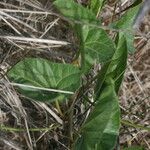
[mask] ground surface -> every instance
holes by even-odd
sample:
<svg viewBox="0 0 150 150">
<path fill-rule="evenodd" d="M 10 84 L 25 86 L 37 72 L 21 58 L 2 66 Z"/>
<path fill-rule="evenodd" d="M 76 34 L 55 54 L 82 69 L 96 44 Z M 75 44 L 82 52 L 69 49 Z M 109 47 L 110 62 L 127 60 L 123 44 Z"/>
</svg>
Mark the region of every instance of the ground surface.
<svg viewBox="0 0 150 150">
<path fill-rule="evenodd" d="M 51 1 L 43 0 L 36 1 L 38 0 L 31 1 L 27 0 L 22 2 L 21 0 L 12 0 L 8 1 L 2 0 L 0 2 L 0 121 L 1 126 L 0 137 L 0 150 L 23 150 L 27 149 L 44 150 L 59 149 L 63 150 L 68 149 L 65 141 L 66 139 L 63 135 L 63 129 L 58 125 L 60 116 L 54 106 L 50 104 L 37 102 L 28 99 L 22 95 L 20 95 L 10 83 L 5 73 L 16 63 L 26 57 L 40 57 L 57 61 L 64 61 L 68 62 L 72 61 L 74 53 L 76 52 L 78 42 L 75 37 L 72 30 L 68 27 L 68 23 L 53 12 L 56 12 Z M 128 119 L 133 121 L 137 125 L 146 126 L 150 124 L 150 48 L 150 41 L 146 39 L 142 36 L 143 34 L 148 35 L 150 30 L 149 18 L 147 15 L 141 27 L 142 35 L 135 36 L 135 46 L 137 50 L 135 54 L 129 57 L 128 62 L 128 66 L 126 71 L 125 78 L 120 91 L 120 106 L 122 113 L 122 119 L 124 120 Z M 125 146 L 139 145 L 143 146 L 148 150 L 150 149 L 150 133 L 147 131 L 138 127 L 134 128 L 125 122 L 122 122 L 122 126 L 120 132 L 120 139 L 121 149 Z M 44 43 L 42 39 L 40 44 L 33 40 L 26 42 L 26 39 L 14 39 L 11 37 L 19 37 L 17 36 L 23 37 L 51 39 L 54 39 L 58 41 L 66 41 L 72 43 L 71 45 L 63 46 L 60 44 L 52 44 L 48 42 Z M 103 17 L 104 25 L 108 25 L 115 6 L 110 2 L 105 8 L 101 16 Z M 120 5 L 122 9 L 130 4 L 131 0 L 127 3 Z M 8 9 L 3 12 L 1 9 Z M 87 5 L 86 1 L 84 1 L 84 5 Z M 22 12 L 28 10 L 30 12 Z M 13 8 L 16 11 L 12 11 Z M 46 11 L 50 13 L 45 13 Z"/>
</svg>

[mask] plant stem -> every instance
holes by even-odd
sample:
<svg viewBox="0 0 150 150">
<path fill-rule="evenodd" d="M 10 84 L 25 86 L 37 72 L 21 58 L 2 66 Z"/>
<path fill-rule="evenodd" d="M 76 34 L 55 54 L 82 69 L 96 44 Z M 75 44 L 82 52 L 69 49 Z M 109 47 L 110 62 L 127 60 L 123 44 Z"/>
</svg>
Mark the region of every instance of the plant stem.
<svg viewBox="0 0 150 150">
<path fill-rule="evenodd" d="M 141 128 L 139 129 L 150 131 L 150 128 L 149 127 L 145 127 L 141 125 L 137 124 L 135 124 L 127 120 L 121 120 L 121 123 L 135 128 Z"/>
<path fill-rule="evenodd" d="M 61 110 L 58 100 L 55 101 L 55 102 L 57 110 L 58 110 L 59 114 L 63 117 L 64 116 Z"/>
<path fill-rule="evenodd" d="M 2 125 L 0 127 L 1 132 L 2 131 L 15 132 L 21 132 L 26 131 L 26 129 L 20 128 L 14 128 Z M 31 128 L 28 130 L 34 132 L 45 131 L 49 131 L 55 129 L 59 127 L 59 125 L 54 125 L 53 123 L 50 127 L 44 128 Z"/>
</svg>

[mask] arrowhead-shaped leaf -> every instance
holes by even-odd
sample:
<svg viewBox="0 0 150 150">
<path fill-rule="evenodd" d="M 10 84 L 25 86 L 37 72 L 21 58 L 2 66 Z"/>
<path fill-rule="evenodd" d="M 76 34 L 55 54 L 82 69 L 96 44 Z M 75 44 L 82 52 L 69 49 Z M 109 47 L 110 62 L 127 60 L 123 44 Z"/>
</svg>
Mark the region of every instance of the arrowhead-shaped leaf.
<svg viewBox="0 0 150 150">
<path fill-rule="evenodd" d="M 126 67 L 127 53 L 127 47 L 126 40 L 124 36 L 124 34 L 120 33 L 116 41 L 117 51 L 116 49 L 115 53 L 112 58 L 111 62 L 110 62 L 104 66 L 99 74 L 96 88 L 95 89 L 95 100 L 96 104 L 94 107 L 93 111 L 82 128 L 80 133 L 81 135 L 77 140 L 75 144 L 75 149 L 78 150 L 83 150 L 81 149 L 90 150 L 111 150 L 115 147 L 116 139 L 119 133 L 120 119 L 120 113 L 117 94 L 116 93 L 118 92 L 123 76 Z"/>
<path fill-rule="evenodd" d="M 85 58 L 85 60 L 86 66 L 90 66 L 89 67 L 95 63 L 100 63 L 108 61 L 111 59 L 115 51 L 115 46 L 113 42 L 108 36 L 106 32 L 102 29 L 96 27 L 92 27 L 84 25 L 82 28 L 82 33 L 83 49 L 80 51 L 83 51 Z"/>
<path fill-rule="evenodd" d="M 138 12 L 140 5 L 138 5 L 134 7 L 129 9 L 121 18 L 120 20 L 113 24 L 113 28 L 114 27 L 118 29 L 121 29 L 123 32 L 126 38 L 127 42 L 128 51 L 133 53 L 135 50 L 134 46 L 133 45 L 134 37 L 133 32 L 130 31 L 133 31 L 133 22 L 135 17 Z"/>
<path fill-rule="evenodd" d="M 8 72 L 8 76 L 12 82 L 28 85 L 34 86 L 36 87 L 53 89 L 67 91 L 75 92 L 80 85 L 80 77 L 81 73 L 79 69 L 79 68 L 76 67 L 69 64 L 67 64 L 53 63 L 47 60 L 38 58 L 27 58 L 22 61 L 18 63 Z M 56 92 L 47 92 L 43 90 L 39 90 L 32 88 L 27 87 L 29 88 L 19 87 L 20 91 L 27 96 L 36 100 L 38 100 L 42 101 L 47 100 L 51 101 L 59 97 L 64 98 L 69 95 L 67 93 L 65 94 L 60 91 Z"/>
<path fill-rule="evenodd" d="M 105 31 L 99 27 L 100 22 L 96 19 L 95 15 L 88 9 L 81 6 L 71 0 L 67 1 L 69 0 L 61 1 L 63 0 L 56 0 L 54 3 L 61 13 L 66 17 L 75 21 L 79 21 L 80 22 L 76 23 L 75 22 L 73 26 L 75 30 L 80 41 L 80 45 L 81 59 L 82 65 L 84 69 L 87 68 L 89 69 L 95 62 L 99 62 L 97 63 L 109 61 L 114 53 L 115 49 L 115 46 L 113 42 L 109 37 Z"/>
<path fill-rule="evenodd" d="M 114 148 L 118 134 L 119 134 L 120 120 L 120 113 L 117 95 L 116 95 L 114 83 L 112 79 L 109 79 L 109 80 L 105 82 L 105 86 L 103 90 L 101 95 L 97 101 L 97 103 L 93 111 L 89 117 L 86 122 L 81 129 L 80 135 L 75 144 L 75 150 L 111 150 Z"/>
</svg>

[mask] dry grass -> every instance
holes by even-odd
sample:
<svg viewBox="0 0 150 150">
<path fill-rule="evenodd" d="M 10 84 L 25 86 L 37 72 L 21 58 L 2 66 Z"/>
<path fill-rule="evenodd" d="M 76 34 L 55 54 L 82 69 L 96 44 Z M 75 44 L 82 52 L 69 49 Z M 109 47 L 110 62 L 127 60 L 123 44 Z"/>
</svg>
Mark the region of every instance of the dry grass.
<svg viewBox="0 0 150 150">
<path fill-rule="evenodd" d="M 121 101 L 122 115 L 122 119 L 129 120 L 131 120 L 135 124 L 145 126 L 149 126 L 150 122 L 150 75 L 149 77 L 150 71 L 150 58 L 149 60 L 150 53 L 149 48 L 149 44 L 147 41 L 147 43 L 141 50 L 136 53 L 134 57 L 129 59 L 128 67 L 125 75 L 125 79 L 122 86 L 121 95 L 120 97 Z M 149 150 L 150 148 L 150 132 L 148 133 L 149 132 L 145 130 L 141 130 L 138 128 L 128 128 L 124 126 L 123 126 L 121 130 L 121 142 L 122 144 L 133 145 L 144 145 Z"/>
<path fill-rule="evenodd" d="M 52 106 L 51 104 L 33 101 L 17 93 L 13 85 L 11 85 L 5 74 L 9 68 L 19 61 L 26 57 L 41 57 L 55 61 L 63 61 L 70 62 L 73 58 L 73 56 L 77 49 L 77 41 L 72 31 L 68 26 L 68 23 L 61 18 L 56 12 L 51 1 L 43 0 L 11 0 L 8 2 L 1 0 L 0 3 L 0 122 L 1 126 L 0 139 L 0 150 L 23 150 L 27 149 L 32 150 L 46 150 L 51 149 L 64 150 L 68 149 L 67 142 L 67 137 L 64 137 L 65 130 L 63 130 L 61 113 L 57 106 Z M 149 49 L 150 45 L 149 41 L 140 36 L 136 36 L 135 47 L 138 49 L 135 55 L 129 57 L 128 66 L 120 94 L 120 105 L 122 112 L 122 119 L 134 121 L 133 122 L 147 127 L 150 123 L 150 68 L 150 53 Z M 120 139 L 121 146 L 139 145 L 143 145 L 147 150 L 150 149 L 150 133 L 147 131 L 139 128 L 135 128 L 122 124 Z M 114 5 L 107 5 L 105 9 L 107 13 L 102 14 L 105 21 L 104 25 L 108 24 L 111 15 L 113 11 Z M 149 22 L 146 19 L 142 29 L 145 34 L 149 34 Z M 126 7 L 125 0 L 121 7 L 122 8 Z"/>
</svg>

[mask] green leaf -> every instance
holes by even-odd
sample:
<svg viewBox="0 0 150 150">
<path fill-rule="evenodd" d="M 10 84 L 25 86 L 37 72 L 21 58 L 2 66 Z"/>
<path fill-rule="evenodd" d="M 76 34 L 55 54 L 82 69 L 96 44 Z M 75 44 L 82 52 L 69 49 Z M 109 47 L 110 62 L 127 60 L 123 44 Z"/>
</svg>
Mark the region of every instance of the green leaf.
<svg viewBox="0 0 150 150">
<path fill-rule="evenodd" d="M 78 24 L 74 23 L 76 24 L 73 25 L 76 33 L 80 41 L 80 45 L 81 61 L 82 69 L 88 70 L 93 64 L 97 62 L 97 63 L 109 61 L 114 53 L 115 49 L 115 46 L 113 42 L 104 30 L 99 28 L 99 22 L 96 18 L 94 14 L 88 9 L 81 6 L 71 0 L 69 1 L 56 0 L 54 3 L 61 13 L 66 17 L 70 19 L 80 21 L 80 23 Z"/>
<path fill-rule="evenodd" d="M 114 147 L 115 146 L 117 137 L 119 133 L 120 121 L 120 112 L 119 108 L 118 99 L 115 90 L 114 81 L 110 78 L 103 84 L 105 84 L 104 88 L 103 88 L 101 96 L 100 95 L 99 99 L 95 105 L 93 112 L 90 115 L 86 122 L 81 129 L 79 138 L 77 140 L 74 147 L 75 150 L 112 150 Z"/>
<path fill-rule="evenodd" d="M 91 9 L 94 13 L 96 15 L 99 13 L 103 5 L 106 0 L 92 0 L 90 4 L 90 7 Z"/>
<path fill-rule="evenodd" d="M 136 5 L 138 6 L 131 8 L 122 16 L 120 20 L 113 24 L 113 27 L 119 29 L 121 29 L 123 31 L 125 38 L 126 36 L 128 51 L 130 52 L 134 52 L 135 50 L 134 45 L 133 47 L 134 36 L 132 30 L 133 32 L 132 25 L 133 27 L 133 22 L 135 17 L 138 12 L 140 5 Z"/>
<path fill-rule="evenodd" d="M 105 64 L 99 74 L 97 84 L 95 89 L 96 97 L 95 95 L 96 101 L 95 99 L 96 103 L 94 110 L 93 111 L 86 122 L 81 130 L 81 136 L 77 141 L 75 147 L 76 149 L 95 150 L 112 150 L 115 145 L 117 136 L 118 136 L 120 123 L 120 114 L 118 100 L 116 92 L 118 92 L 123 76 L 126 67 L 127 53 L 127 47 L 126 38 L 125 38 L 123 33 L 119 33 L 117 38 L 116 43 L 117 48 L 110 62 Z"/>
<path fill-rule="evenodd" d="M 117 93 L 122 82 L 123 76 L 124 75 L 127 63 L 127 45 L 126 36 L 125 38 L 124 33 L 120 32 L 119 34 L 118 32 L 117 47 L 117 48 L 114 55 L 113 54 L 112 60 L 109 66 L 107 73 L 107 75 L 109 75 L 113 78 L 115 82 L 115 88 Z"/>
<path fill-rule="evenodd" d="M 100 63 L 108 61 L 110 61 L 115 51 L 115 46 L 113 42 L 108 36 L 106 32 L 102 29 L 96 27 L 92 27 L 85 25 L 82 28 L 82 37 L 81 42 L 82 40 L 83 44 L 81 51 L 83 51 L 85 59 L 85 66 L 89 68 L 95 63 Z"/>
<path fill-rule="evenodd" d="M 139 146 L 133 146 L 131 147 L 125 148 L 122 150 L 144 150 L 144 148 Z"/>
<path fill-rule="evenodd" d="M 129 9 L 121 18 L 121 19 L 114 24 L 114 27 L 116 27 L 120 29 L 131 29 L 133 24 L 133 20 L 137 13 L 140 7 L 140 5 L 138 5 L 134 7 Z"/>
<path fill-rule="evenodd" d="M 101 92 L 103 84 L 106 78 L 109 65 L 110 65 L 110 61 L 109 63 L 104 64 L 101 69 L 101 72 L 100 70 L 97 76 L 97 82 L 95 83 L 97 83 L 94 90 L 95 95 L 95 99 L 97 100 L 99 96 L 100 97 Z"/>
<path fill-rule="evenodd" d="M 81 23 L 82 25 L 82 22 L 87 23 L 91 23 L 93 20 L 95 23 L 96 19 L 96 18 L 94 14 L 88 9 L 84 7 L 83 6 L 76 3 L 72 0 L 57 0 L 53 3 L 61 13 L 66 17 L 72 20 L 73 21 L 81 21 Z"/>
<path fill-rule="evenodd" d="M 127 11 L 115 25 L 115 27 L 116 27 L 122 30 L 125 30 L 124 33 L 125 36 L 128 44 L 127 43 L 128 49 L 129 52 L 134 52 L 135 50 L 134 46 L 133 45 L 134 37 L 133 32 L 130 32 L 133 30 L 132 27 L 134 19 L 139 9 L 139 4 L 138 6 L 131 8 Z"/>
<path fill-rule="evenodd" d="M 126 39 L 123 33 L 119 33 L 116 40 L 116 46 L 117 48 L 110 62 L 105 64 L 102 68 L 98 75 L 97 83 L 95 89 L 96 100 L 99 96 L 100 96 L 102 87 L 103 86 L 103 82 L 109 77 L 113 78 L 113 79 L 115 82 L 115 87 L 116 93 L 117 93 L 122 82 L 123 76 L 126 68 L 127 62 L 127 44 Z"/>
<path fill-rule="evenodd" d="M 17 83 L 34 86 L 43 88 L 47 88 L 60 90 L 67 91 L 75 92 L 80 85 L 80 77 L 81 73 L 79 69 L 79 68 L 76 67 L 69 64 L 67 64 L 53 63 L 49 61 L 44 59 L 34 58 L 27 58 L 22 61 L 16 64 L 7 74 L 11 81 Z M 43 90 L 39 90 L 32 88 L 27 88 L 21 87 L 19 91 L 23 94 L 33 99 L 42 101 L 47 100 L 51 101 L 57 98 L 58 99 L 62 99 L 66 97 L 66 96 L 70 96 L 69 94 L 65 94 L 61 92 L 47 92 Z"/>
</svg>

